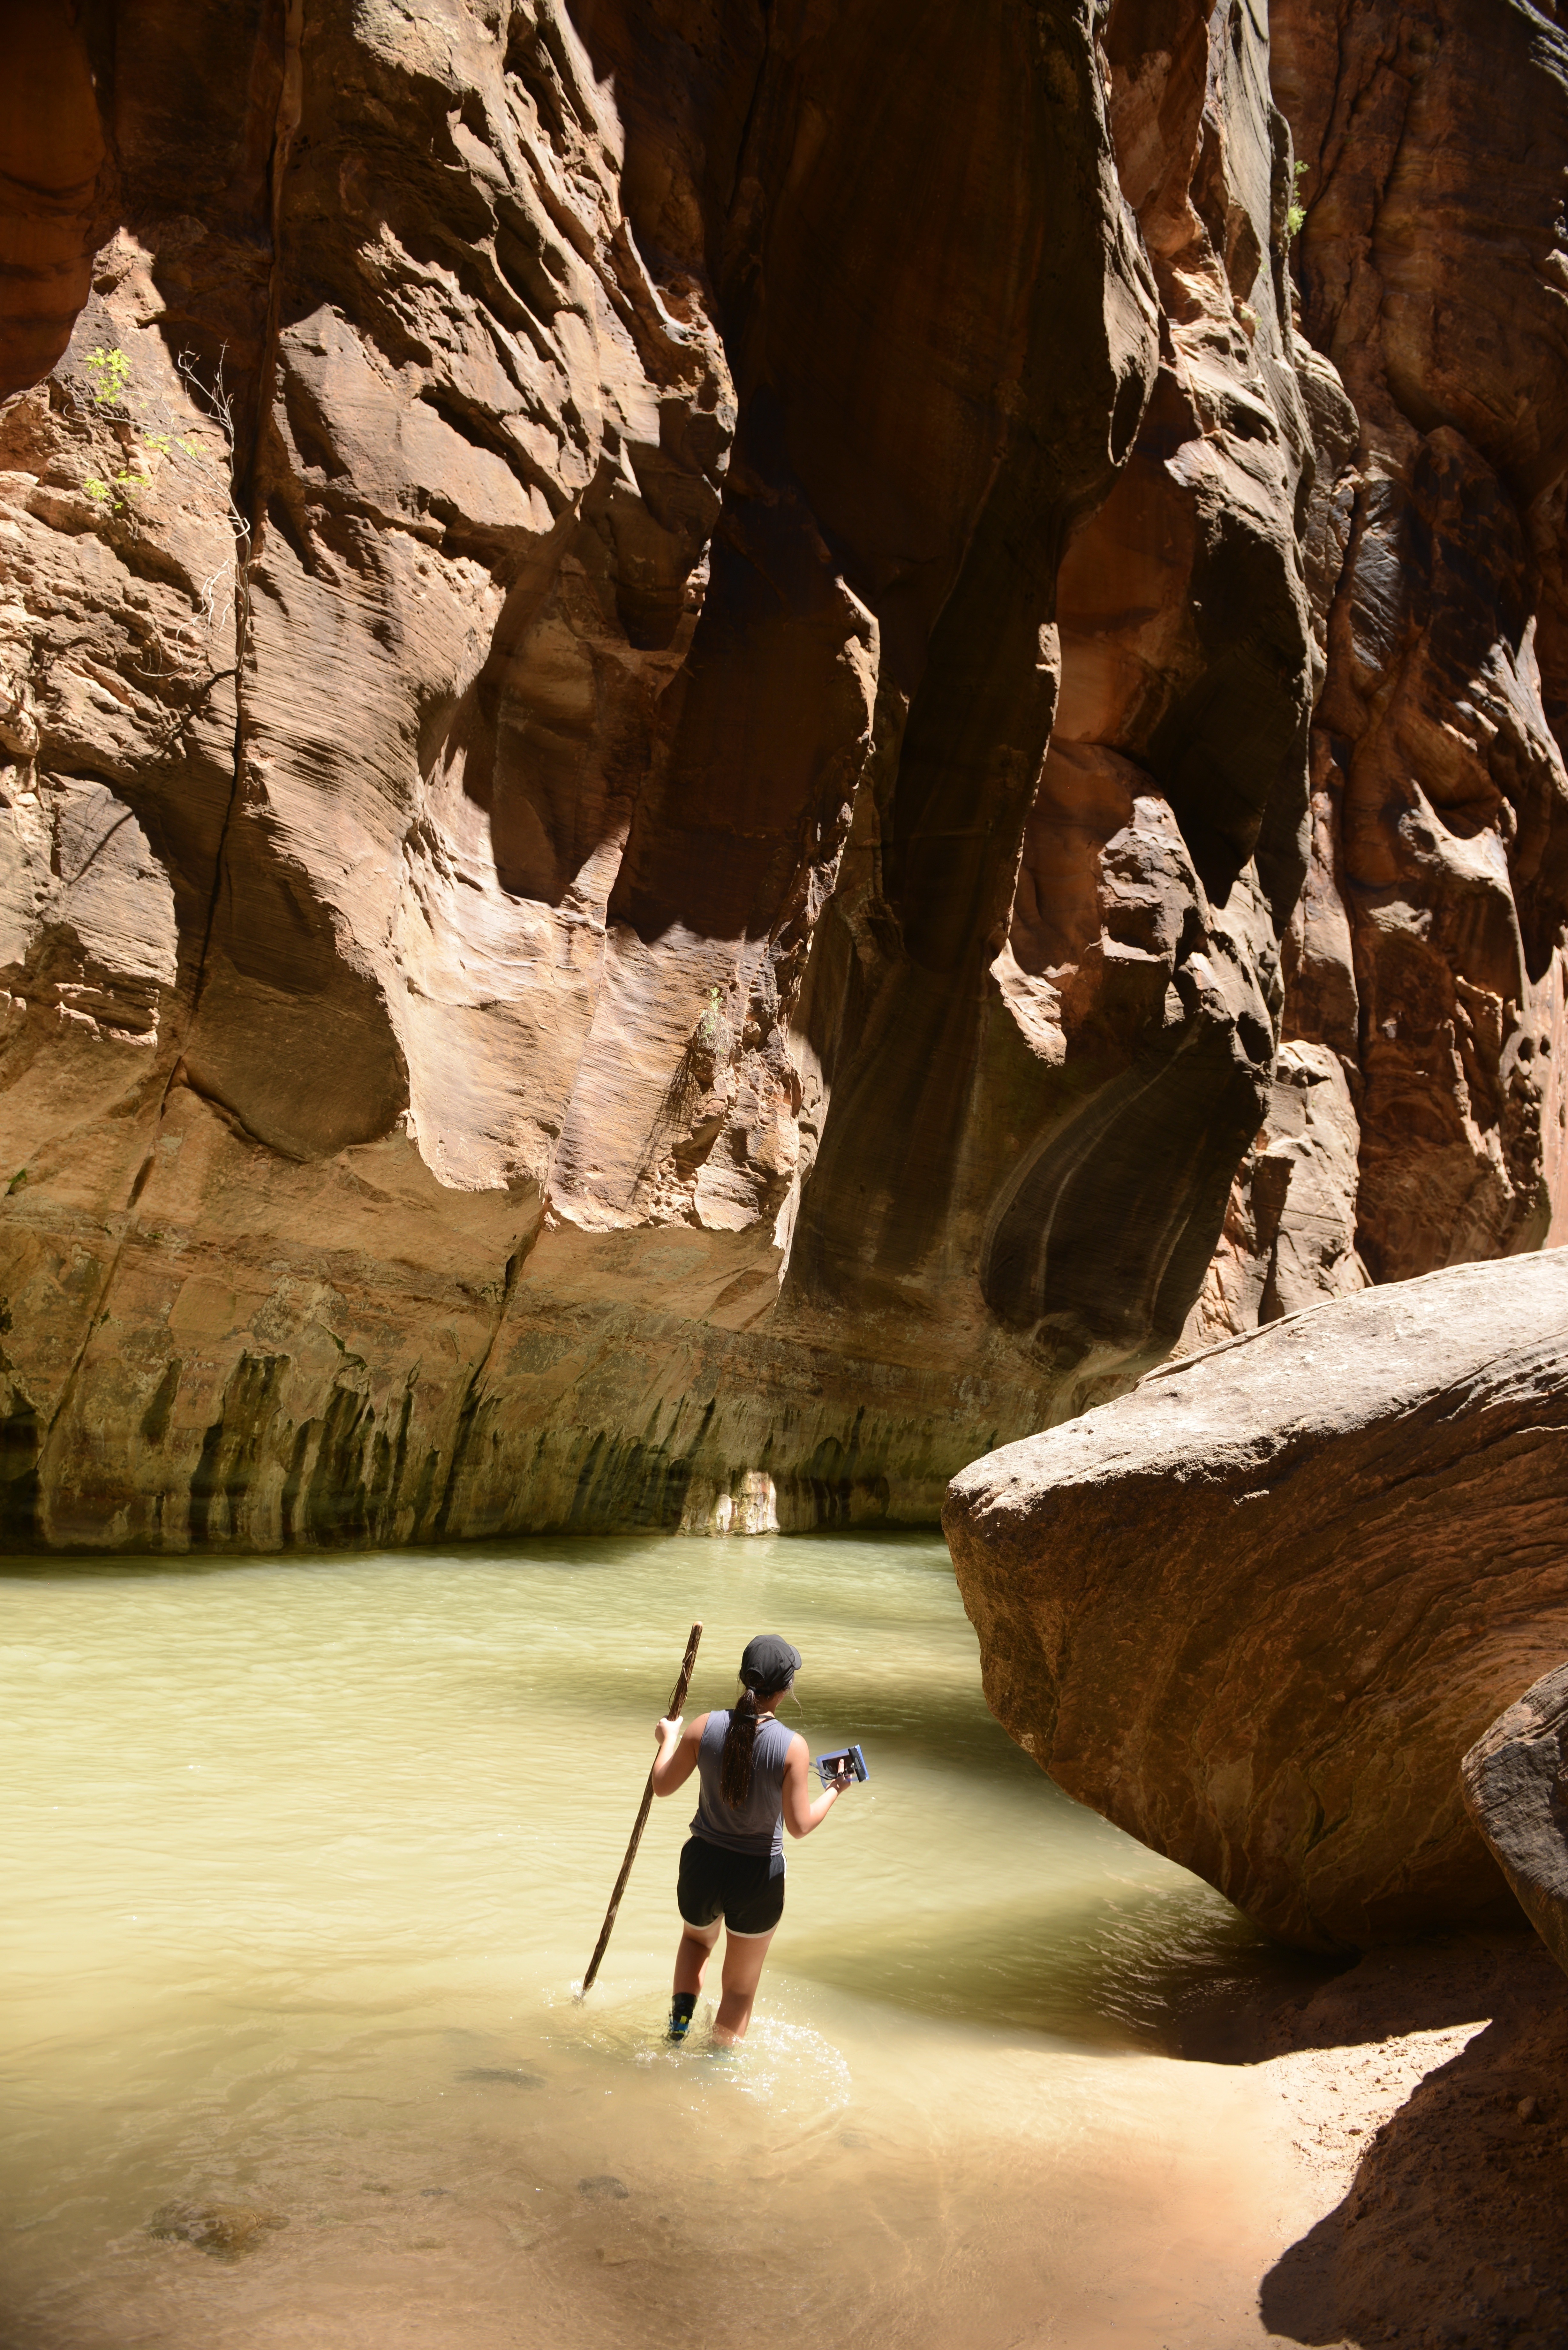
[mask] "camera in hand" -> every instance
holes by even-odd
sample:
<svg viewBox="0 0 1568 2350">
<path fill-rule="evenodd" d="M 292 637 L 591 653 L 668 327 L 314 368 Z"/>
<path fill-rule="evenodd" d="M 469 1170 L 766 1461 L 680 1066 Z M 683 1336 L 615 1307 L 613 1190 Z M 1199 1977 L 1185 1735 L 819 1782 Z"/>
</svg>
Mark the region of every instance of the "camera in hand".
<svg viewBox="0 0 1568 2350">
<path fill-rule="evenodd" d="M 825 1787 L 836 1779 L 848 1777 L 863 1783 L 867 1777 L 869 1772 L 860 1745 L 853 1746 L 815 1758 L 815 1766 Z"/>
</svg>

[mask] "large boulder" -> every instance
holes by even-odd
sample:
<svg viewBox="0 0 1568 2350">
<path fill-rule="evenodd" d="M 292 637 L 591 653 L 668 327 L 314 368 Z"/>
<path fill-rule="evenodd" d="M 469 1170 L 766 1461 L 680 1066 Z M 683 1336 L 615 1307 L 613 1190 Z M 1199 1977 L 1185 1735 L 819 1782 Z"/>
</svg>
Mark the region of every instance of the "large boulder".
<svg viewBox="0 0 1568 2350">
<path fill-rule="evenodd" d="M 1542 1678 L 1494 1721 L 1463 1759 L 1462 1776 L 1465 1800 L 1473 1821 L 1498 1860 L 1517 1898 L 1562 1968 L 1568 1972 L 1568 1665 L 1562 1665 Z"/>
<path fill-rule="evenodd" d="M 1508 1885 L 1461 1803 L 1459 1760 L 1501 1708 L 1563 1656 L 1568 1617 L 1568 1255 L 1553 1253 L 1455 1268 L 1317 1307 L 1154 1374 L 1124 1399 L 977 1461 L 953 1481 L 943 1519 L 965 1604 L 980 1636 L 988 1701 L 1001 1722 L 1064 1790 L 1212 1882 L 1271 1935 L 1313 1950 L 1357 1948 L 1441 1925 L 1518 1919 Z"/>
</svg>

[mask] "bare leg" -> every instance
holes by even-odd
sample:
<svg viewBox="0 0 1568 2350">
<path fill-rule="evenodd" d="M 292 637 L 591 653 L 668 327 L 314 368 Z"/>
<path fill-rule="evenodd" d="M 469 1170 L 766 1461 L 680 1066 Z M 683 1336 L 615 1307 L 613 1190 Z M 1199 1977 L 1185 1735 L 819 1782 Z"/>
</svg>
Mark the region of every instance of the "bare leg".
<svg viewBox="0 0 1568 2350">
<path fill-rule="evenodd" d="M 720 2045 L 732 2045 L 743 2038 L 751 2018 L 754 1999 L 773 1935 L 740 1938 L 727 1934 L 722 1970 L 722 1993 L 713 2029 L 713 2039 Z"/>
<path fill-rule="evenodd" d="M 675 1961 L 673 1992 L 694 1994 L 700 1991 L 706 1961 L 716 1944 L 721 1929 L 717 1922 L 711 1929 L 695 1929 L 682 1921 L 683 1929 Z"/>
</svg>

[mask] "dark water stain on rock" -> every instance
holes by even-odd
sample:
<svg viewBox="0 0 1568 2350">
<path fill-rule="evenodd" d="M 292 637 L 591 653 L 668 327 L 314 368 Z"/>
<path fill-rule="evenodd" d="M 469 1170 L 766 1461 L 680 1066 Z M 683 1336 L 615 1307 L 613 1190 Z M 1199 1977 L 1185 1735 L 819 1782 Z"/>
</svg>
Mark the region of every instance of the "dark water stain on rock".
<svg viewBox="0 0 1568 2350">
<path fill-rule="evenodd" d="M 578 2180 L 578 2193 L 594 2199 L 627 2199 L 630 2191 L 619 2178 L 612 2175 L 598 2175 Z"/>
</svg>

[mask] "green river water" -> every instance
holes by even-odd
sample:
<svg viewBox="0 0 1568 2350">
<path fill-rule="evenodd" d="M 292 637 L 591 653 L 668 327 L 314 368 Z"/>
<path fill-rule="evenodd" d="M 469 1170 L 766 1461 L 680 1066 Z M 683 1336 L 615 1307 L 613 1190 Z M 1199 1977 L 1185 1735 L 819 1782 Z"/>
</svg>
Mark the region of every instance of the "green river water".
<svg viewBox="0 0 1568 2350">
<path fill-rule="evenodd" d="M 1270 1964 L 1248 1929 L 1211 1891 L 1058 1794 L 985 1712 L 975 1646 L 940 1540 L 910 1537 L 551 1542 L 337 1560 L 21 1566 L 0 1580 L 6 1743 L 3 2320 L 6 2350 L 579 2350 L 670 2343 L 722 2350 L 780 2328 L 801 2343 L 904 2345 L 1250 2342 L 1222 2273 L 1250 2116 L 1232 2075 L 1170 2055 L 1173 2009 L 1197 1988 Z M 792 1718 L 814 1749 L 860 1740 L 873 1773 L 790 1858 L 788 1900 L 744 2053 L 730 2063 L 661 2040 L 676 1931 L 672 1883 L 692 1794 L 656 1805 L 598 1986 L 576 2000 L 691 1617 L 707 1624 L 690 1711 L 729 1701 L 744 1639 L 777 1628 L 805 1652 Z"/>
</svg>

